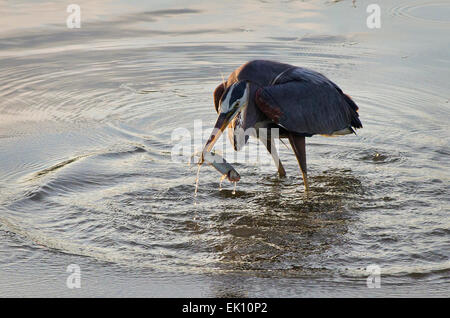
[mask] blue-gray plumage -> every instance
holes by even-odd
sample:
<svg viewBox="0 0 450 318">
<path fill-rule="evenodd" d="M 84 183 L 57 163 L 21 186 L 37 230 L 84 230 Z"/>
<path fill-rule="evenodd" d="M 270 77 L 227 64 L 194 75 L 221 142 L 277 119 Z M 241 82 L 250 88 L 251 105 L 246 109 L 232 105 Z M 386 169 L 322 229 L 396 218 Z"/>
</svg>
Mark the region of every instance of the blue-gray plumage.
<svg viewBox="0 0 450 318">
<path fill-rule="evenodd" d="M 309 69 L 271 61 L 261 60 L 256 60 L 247 63 L 238 68 L 229 76 L 228 80 L 217 87 L 214 92 L 214 102 L 215 108 L 219 115 L 215 128 L 204 148 L 204 153 L 210 151 L 218 138 L 228 125 L 229 131 L 229 136 L 235 150 L 239 150 L 248 141 L 250 128 L 254 128 L 255 135 L 264 143 L 274 159 L 280 176 L 284 176 L 285 172 L 274 146 L 273 136 L 268 133 L 260 134 L 261 128 L 279 128 L 279 138 L 288 138 L 295 153 L 301 169 L 306 191 L 308 188 L 306 162 L 305 137 L 310 137 L 316 134 L 329 135 L 340 135 L 354 133 L 353 128 L 363 128 L 357 112 L 358 107 L 348 95 L 344 94 L 338 86 L 321 74 Z"/>
</svg>

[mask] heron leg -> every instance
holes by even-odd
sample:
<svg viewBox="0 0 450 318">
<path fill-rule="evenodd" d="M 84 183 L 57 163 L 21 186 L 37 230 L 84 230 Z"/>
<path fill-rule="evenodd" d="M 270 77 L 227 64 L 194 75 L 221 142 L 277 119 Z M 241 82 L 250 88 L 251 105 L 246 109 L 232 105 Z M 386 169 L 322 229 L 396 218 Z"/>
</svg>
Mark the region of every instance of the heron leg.
<svg viewBox="0 0 450 318">
<path fill-rule="evenodd" d="M 302 173 L 304 183 L 305 191 L 308 191 L 307 168 L 306 161 L 306 159 L 305 136 L 300 136 L 289 133 L 288 137 L 295 154 Z"/>
<path fill-rule="evenodd" d="M 286 173 L 284 168 L 279 158 L 277 150 L 275 145 L 275 141 L 273 137 L 270 133 L 259 133 L 258 136 L 259 138 L 263 143 L 266 147 L 268 151 L 271 155 L 274 161 L 276 167 L 278 171 L 279 177 L 285 177 Z"/>
</svg>

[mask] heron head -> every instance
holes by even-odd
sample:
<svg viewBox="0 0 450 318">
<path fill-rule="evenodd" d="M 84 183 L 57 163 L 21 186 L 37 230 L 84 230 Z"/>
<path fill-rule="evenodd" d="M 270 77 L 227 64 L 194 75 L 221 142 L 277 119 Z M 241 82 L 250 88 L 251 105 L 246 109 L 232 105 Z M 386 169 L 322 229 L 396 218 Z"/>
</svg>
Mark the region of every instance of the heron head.
<svg viewBox="0 0 450 318">
<path fill-rule="evenodd" d="M 248 104 L 249 96 L 249 84 L 245 81 L 238 81 L 230 86 L 223 94 L 219 102 L 217 109 L 219 115 L 215 124 L 213 131 L 204 148 L 202 153 L 210 152 L 215 143 L 219 138 L 225 129 L 239 114 Z"/>
</svg>

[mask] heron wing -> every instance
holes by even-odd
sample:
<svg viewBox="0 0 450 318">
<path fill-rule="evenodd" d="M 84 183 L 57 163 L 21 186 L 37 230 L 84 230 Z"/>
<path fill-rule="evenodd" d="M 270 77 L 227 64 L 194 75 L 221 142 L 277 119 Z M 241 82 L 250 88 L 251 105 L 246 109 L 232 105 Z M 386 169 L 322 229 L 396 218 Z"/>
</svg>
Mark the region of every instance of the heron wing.
<svg viewBox="0 0 450 318">
<path fill-rule="evenodd" d="M 321 74 L 304 68 L 297 68 L 280 78 L 276 85 L 263 87 L 258 89 L 255 95 L 255 101 L 259 109 L 267 116 L 276 123 L 289 131 L 295 132 L 309 136 L 316 134 L 325 134 L 330 135 L 334 132 L 353 127 L 358 128 L 363 128 L 357 112 L 358 107 L 338 86 Z"/>
</svg>

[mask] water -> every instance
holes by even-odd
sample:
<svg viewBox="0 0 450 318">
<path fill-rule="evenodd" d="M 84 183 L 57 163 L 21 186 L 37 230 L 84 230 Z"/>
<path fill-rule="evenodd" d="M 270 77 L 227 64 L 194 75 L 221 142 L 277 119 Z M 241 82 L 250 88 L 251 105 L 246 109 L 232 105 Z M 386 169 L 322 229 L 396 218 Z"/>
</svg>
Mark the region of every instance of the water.
<svg viewBox="0 0 450 318">
<path fill-rule="evenodd" d="M 82 8 L 82 29 L 66 29 L 66 8 L 55 1 L 6 3 L 1 7 L 0 48 L 0 296 L 271 296 L 275 297 L 332 296 L 448 296 L 450 288 L 449 153 L 449 58 L 450 4 L 445 1 L 378 1 L 382 10 L 382 29 L 367 29 L 367 1 L 234 1 L 207 3 L 199 1 L 115 1 L 77 2 Z M 171 162 L 172 131 L 181 126 L 193 132 L 195 119 L 212 126 L 216 117 L 212 101 L 212 90 L 238 65 L 255 58 L 270 59 L 312 68 L 331 78 L 358 103 L 364 128 L 355 136 L 328 138 L 316 136 L 307 140 L 310 192 L 304 195 L 301 176 L 293 152 L 281 145 L 279 152 L 288 177 L 280 180 L 273 165 L 234 164 L 242 177 L 233 195 L 233 184 L 228 183 L 219 191 L 220 175 L 210 167 L 202 167 L 198 195 L 194 198 L 196 171 L 185 164 Z M 68 264 L 80 265 L 82 282 L 81 289 L 67 289 Z M 381 267 L 381 289 L 368 289 L 366 267 L 373 264 Z"/>
</svg>

